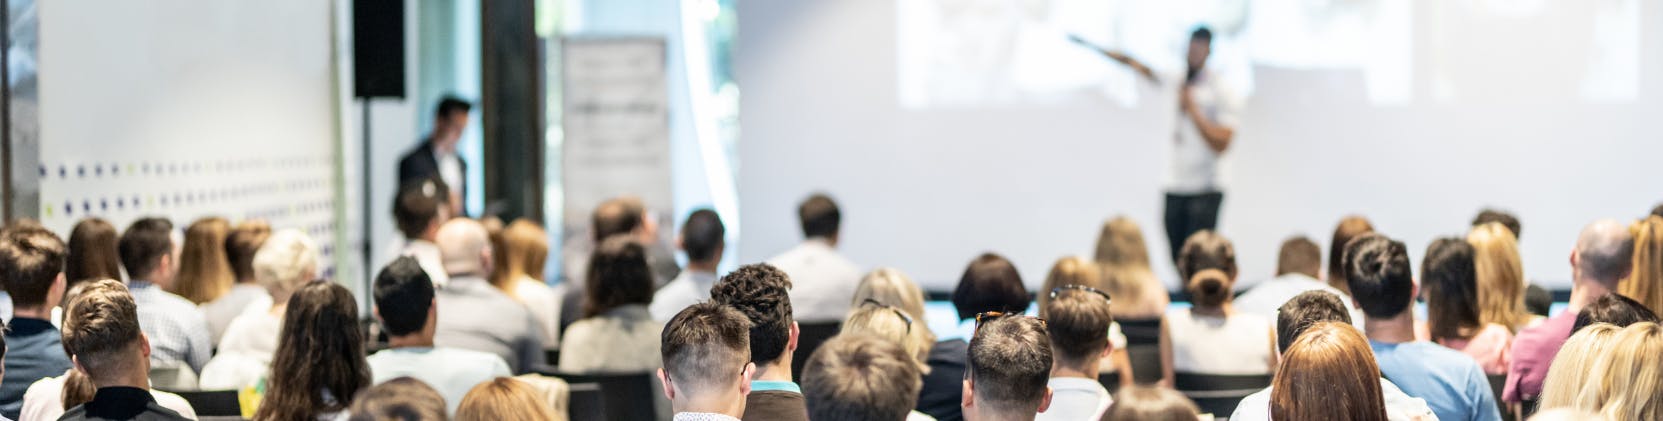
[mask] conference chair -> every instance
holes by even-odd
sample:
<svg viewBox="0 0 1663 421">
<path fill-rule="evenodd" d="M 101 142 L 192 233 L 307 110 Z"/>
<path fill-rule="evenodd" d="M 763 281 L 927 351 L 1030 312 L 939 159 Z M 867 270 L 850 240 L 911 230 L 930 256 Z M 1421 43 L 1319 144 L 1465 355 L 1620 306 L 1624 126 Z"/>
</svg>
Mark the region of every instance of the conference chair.
<svg viewBox="0 0 1663 421">
<path fill-rule="evenodd" d="M 838 334 L 840 330 L 840 322 L 815 322 L 813 323 L 799 323 L 798 347 L 794 353 L 795 357 L 792 362 L 792 373 L 794 379 L 801 379 L 806 362 L 816 349 L 832 337 Z"/>
<path fill-rule="evenodd" d="M 1209 413 L 1221 416 L 1232 414 L 1239 403 L 1243 398 L 1270 386 L 1272 381 L 1272 375 L 1220 375 L 1189 373 L 1175 373 L 1174 388 L 1196 403 L 1203 413 Z"/>
<path fill-rule="evenodd" d="M 197 374 L 185 363 L 181 361 L 156 361 L 151 364 L 148 376 L 153 388 L 164 390 L 197 390 L 199 382 Z"/>
<path fill-rule="evenodd" d="M 1506 374 L 1489 374 L 1486 377 L 1492 389 L 1494 397 L 1503 421 L 1515 421 L 1516 419 L 1509 407 L 1500 397 L 1503 396 L 1506 380 Z M 1525 410 L 1532 413 L 1533 405 Z"/>
<path fill-rule="evenodd" d="M 214 418 L 219 419 L 241 419 L 241 409 L 238 392 L 234 390 L 214 390 L 212 391 L 170 391 L 186 400 L 199 417 L 206 419 Z"/>
<path fill-rule="evenodd" d="M 569 400 L 567 408 L 568 420 L 608 420 L 605 408 L 605 400 L 603 391 L 599 383 L 568 383 L 569 391 Z"/>
<path fill-rule="evenodd" d="M 649 372 L 635 373 L 576 374 L 552 372 L 539 374 L 563 379 L 571 388 L 570 406 L 573 420 L 649 420 L 659 418 L 659 406 L 665 404 L 655 373 Z M 599 387 L 598 398 L 585 392 L 579 392 L 578 384 L 591 384 Z M 578 414 L 594 414 L 597 402 L 602 418 L 589 418 Z M 586 400 L 580 404 L 579 400 Z"/>
</svg>

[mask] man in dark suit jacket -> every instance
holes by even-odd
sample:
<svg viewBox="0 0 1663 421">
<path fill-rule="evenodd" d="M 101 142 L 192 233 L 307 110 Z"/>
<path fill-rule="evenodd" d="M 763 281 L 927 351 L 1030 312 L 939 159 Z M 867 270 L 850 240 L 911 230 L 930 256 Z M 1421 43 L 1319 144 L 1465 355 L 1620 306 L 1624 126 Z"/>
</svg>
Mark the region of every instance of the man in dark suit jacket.
<svg viewBox="0 0 1663 421">
<path fill-rule="evenodd" d="M 461 203 L 467 191 L 465 180 L 467 164 L 457 153 L 456 149 L 461 135 L 468 122 L 471 103 L 454 97 L 446 97 L 440 101 L 437 107 L 432 131 L 422 143 L 402 157 L 399 164 L 399 182 L 401 186 L 417 181 L 431 179 L 440 179 L 449 186 L 452 215 L 465 216 Z"/>
</svg>

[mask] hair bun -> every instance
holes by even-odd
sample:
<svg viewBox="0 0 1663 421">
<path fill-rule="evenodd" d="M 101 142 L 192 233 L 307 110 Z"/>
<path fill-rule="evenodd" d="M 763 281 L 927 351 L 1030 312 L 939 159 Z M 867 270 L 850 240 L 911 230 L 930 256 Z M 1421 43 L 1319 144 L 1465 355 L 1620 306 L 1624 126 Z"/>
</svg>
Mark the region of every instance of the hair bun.
<svg viewBox="0 0 1663 421">
<path fill-rule="evenodd" d="M 1216 269 L 1207 269 L 1196 273 L 1189 281 L 1186 288 L 1194 305 L 1211 307 L 1223 304 L 1230 294 L 1228 285 L 1229 279 L 1223 271 Z"/>
</svg>

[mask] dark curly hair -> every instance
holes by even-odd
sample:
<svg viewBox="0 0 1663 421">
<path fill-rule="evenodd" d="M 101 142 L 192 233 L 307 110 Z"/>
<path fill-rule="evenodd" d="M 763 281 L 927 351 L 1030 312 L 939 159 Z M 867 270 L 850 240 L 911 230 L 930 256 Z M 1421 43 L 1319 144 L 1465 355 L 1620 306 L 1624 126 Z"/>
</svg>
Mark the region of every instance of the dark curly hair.
<svg viewBox="0 0 1663 421">
<path fill-rule="evenodd" d="M 787 346 L 793 321 L 791 303 L 788 294 L 793 285 L 786 273 L 765 262 L 743 266 L 721 278 L 711 289 L 711 298 L 713 302 L 730 306 L 740 311 L 751 321 L 750 334 L 750 347 L 751 361 L 760 365 L 774 362 L 782 356 Z"/>
<path fill-rule="evenodd" d="M 644 247 L 627 236 L 614 236 L 602 242 L 590 258 L 585 288 L 586 295 L 583 310 L 584 318 L 592 317 L 622 306 L 633 304 L 651 304 L 654 292 L 654 277 L 648 264 Z"/>
</svg>

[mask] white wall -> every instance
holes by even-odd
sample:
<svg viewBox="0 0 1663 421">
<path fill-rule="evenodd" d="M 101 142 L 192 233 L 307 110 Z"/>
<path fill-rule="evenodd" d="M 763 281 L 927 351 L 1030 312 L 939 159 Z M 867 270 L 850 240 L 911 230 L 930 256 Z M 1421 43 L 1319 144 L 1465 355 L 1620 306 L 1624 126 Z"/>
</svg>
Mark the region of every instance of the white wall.
<svg viewBox="0 0 1663 421">
<path fill-rule="evenodd" d="M 736 75 L 743 93 L 739 189 L 744 220 L 739 255 L 742 262 L 763 260 L 799 241 L 794 205 L 811 191 L 829 191 L 844 206 L 844 250 L 861 265 L 899 267 L 932 289 L 950 289 L 966 263 L 982 250 L 993 250 L 1011 257 L 1034 287 L 1057 256 L 1089 253 L 1099 224 L 1113 214 L 1126 214 L 1142 222 L 1155 262 L 1172 286 L 1160 217 L 1161 189 L 1175 107 L 1170 94 L 1133 109 L 1091 98 L 1062 104 L 909 110 L 897 105 L 895 4 L 891 1 L 749 0 L 739 3 L 740 28 L 735 55 Z M 1656 76 L 1663 63 L 1663 6 L 1641 2 L 1639 88 L 1634 100 L 1596 102 L 1532 95 L 1531 80 L 1559 79 L 1561 66 L 1542 67 L 1527 45 L 1558 46 L 1551 19 L 1495 36 L 1492 27 L 1434 18 L 1435 0 L 1415 1 L 1415 88 L 1405 105 L 1371 106 L 1355 74 L 1334 70 L 1254 69 L 1256 88 L 1226 171 L 1231 181 L 1220 229 L 1236 241 L 1246 283 L 1272 275 L 1277 244 L 1290 234 L 1309 234 L 1325 247 L 1334 223 L 1351 212 L 1368 215 L 1383 232 L 1408 242 L 1414 259 L 1435 236 L 1462 234 L 1473 213 L 1487 205 L 1513 210 L 1523 221 L 1522 252 L 1529 277 L 1556 286 L 1568 286 L 1567 256 L 1578 228 L 1597 217 L 1635 217 L 1663 198 L 1649 165 L 1663 150 L 1648 122 L 1663 109 L 1663 82 Z M 1458 64 L 1484 60 L 1491 72 L 1520 84 L 1479 97 L 1441 97 L 1433 93 L 1434 52 L 1466 54 Z M 1498 48 L 1444 48 L 1442 44 L 1481 37 Z"/>
</svg>

